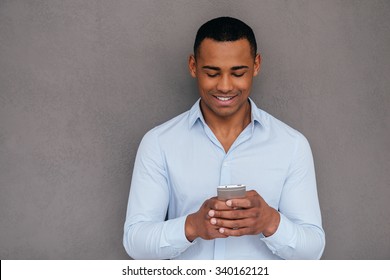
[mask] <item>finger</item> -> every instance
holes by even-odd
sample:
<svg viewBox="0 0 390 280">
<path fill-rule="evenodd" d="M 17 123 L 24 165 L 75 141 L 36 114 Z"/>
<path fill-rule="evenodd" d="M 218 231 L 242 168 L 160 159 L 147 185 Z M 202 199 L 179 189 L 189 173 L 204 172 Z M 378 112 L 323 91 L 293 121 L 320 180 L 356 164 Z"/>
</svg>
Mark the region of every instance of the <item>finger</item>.
<svg viewBox="0 0 390 280">
<path fill-rule="evenodd" d="M 225 202 L 226 201 L 219 200 L 216 198 L 212 198 L 208 200 L 207 203 L 205 203 L 204 207 L 209 209 L 220 210 L 228 210 L 232 208 L 230 207 L 228 207 Z"/>
<path fill-rule="evenodd" d="M 225 235 L 226 237 L 233 236 L 241 236 L 248 235 L 252 234 L 249 228 L 232 229 L 226 228 L 220 228 L 219 231 L 219 233 Z"/>
<path fill-rule="evenodd" d="M 239 225 L 237 224 L 232 223 L 230 226 L 237 226 L 237 227 L 238 228 L 229 228 L 221 227 L 217 226 L 217 219 L 213 218 L 209 220 L 211 221 L 210 222 L 214 227 L 215 232 L 214 230 L 213 238 L 225 238 L 231 235 L 238 236 L 241 234 L 243 234 L 246 232 L 245 230 L 240 233 L 241 232 L 230 232 L 230 230 L 236 230 L 240 229 L 238 227 Z M 225 232 L 226 230 L 227 234 Z"/>
<path fill-rule="evenodd" d="M 210 232 L 210 235 L 214 238 L 226 238 L 227 236 L 223 234 L 220 230 L 220 227 L 213 226 Z"/>
<path fill-rule="evenodd" d="M 248 197 L 253 196 L 257 196 L 260 195 L 256 192 L 258 191 L 252 190 L 248 191 L 246 193 L 247 198 Z"/>
<path fill-rule="evenodd" d="M 226 202 L 227 201 L 217 200 L 213 206 L 212 205 L 211 209 L 223 211 L 224 210 L 231 210 L 232 208 L 232 207 L 227 205 Z"/>
<path fill-rule="evenodd" d="M 206 221 L 208 222 L 200 226 L 202 234 L 200 234 L 200 237 L 207 240 L 218 238 L 226 238 L 226 236 L 220 233 L 219 230 L 220 227 L 213 224 L 209 221 Z"/>
<path fill-rule="evenodd" d="M 227 210 L 223 211 L 211 210 L 209 211 L 209 216 L 211 217 L 223 219 L 233 220 L 240 219 L 255 217 L 256 217 L 256 215 L 255 211 L 252 211 L 252 209 L 237 209 L 233 210 Z M 211 216 L 210 215 L 211 213 L 213 215 Z"/>
<path fill-rule="evenodd" d="M 236 229 L 249 227 L 251 224 L 251 219 L 246 219 L 232 220 L 220 219 L 212 218 L 210 221 L 211 224 L 219 228 L 223 228 Z"/>
<path fill-rule="evenodd" d="M 233 208 L 250 208 L 260 206 L 264 204 L 266 204 L 263 198 L 255 191 L 249 191 L 246 197 L 245 198 L 241 198 L 233 199 L 226 201 L 227 206 L 229 206 Z"/>
<path fill-rule="evenodd" d="M 226 203 L 227 206 L 233 208 L 251 208 L 252 206 L 251 199 L 247 198 L 239 198 L 235 199 L 227 200 Z"/>
</svg>

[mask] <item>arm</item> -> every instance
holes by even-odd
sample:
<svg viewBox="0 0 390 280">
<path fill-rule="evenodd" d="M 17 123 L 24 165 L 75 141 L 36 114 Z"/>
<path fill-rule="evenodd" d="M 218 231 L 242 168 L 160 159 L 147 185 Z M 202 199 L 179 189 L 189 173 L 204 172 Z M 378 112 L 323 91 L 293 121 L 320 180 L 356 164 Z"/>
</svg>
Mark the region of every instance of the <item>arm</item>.
<svg viewBox="0 0 390 280">
<path fill-rule="evenodd" d="M 262 234 L 262 239 L 273 253 L 285 259 L 318 259 L 321 257 L 325 243 L 324 232 L 321 225 L 321 218 L 317 194 L 313 162 L 311 152 L 309 145 L 303 136 L 297 143 L 291 162 L 282 192 L 278 211 L 270 207 L 258 193 L 254 191 L 247 192 L 247 197 L 243 199 L 234 199 L 227 201 L 225 207 L 218 210 L 212 210 L 208 215 L 212 216 L 209 222 L 221 228 L 218 230 L 227 236 L 255 235 Z"/>
<path fill-rule="evenodd" d="M 279 206 L 279 210 L 281 217 L 281 221 L 278 229 L 274 235 L 263 239 L 271 250 L 276 254 L 285 259 L 319 259 L 323 252 L 325 245 L 325 234 L 322 225 L 320 208 L 318 198 L 314 166 L 312 154 L 309 144 L 302 135 L 298 140 L 281 196 Z"/>
<path fill-rule="evenodd" d="M 180 217 L 166 221 L 165 218 L 169 202 L 169 190 L 167 174 L 162 155 L 158 142 L 157 136 L 151 130 L 143 139 L 138 150 L 134 167 L 126 218 L 124 229 L 123 243 L 127 253 L 132 257 L 136 259 L 168 259 L 177 256 L 192 244 L 185 237 L 184 228 L 186 217 Z"/>
</svg>

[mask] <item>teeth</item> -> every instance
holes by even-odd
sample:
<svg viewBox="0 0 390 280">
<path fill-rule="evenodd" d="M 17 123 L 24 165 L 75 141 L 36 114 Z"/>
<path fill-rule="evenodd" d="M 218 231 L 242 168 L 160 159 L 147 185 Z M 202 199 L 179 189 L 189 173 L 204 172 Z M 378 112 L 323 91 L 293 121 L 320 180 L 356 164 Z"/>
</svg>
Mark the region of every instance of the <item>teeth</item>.
<svg viewBox="0 0 390 280">
<path fill-rule="evenodd" d="M 217 95 L 217 99 L 223 101 L 227 101 L 233 98 L 234 97 L 218 97 Z"/>
</svg>

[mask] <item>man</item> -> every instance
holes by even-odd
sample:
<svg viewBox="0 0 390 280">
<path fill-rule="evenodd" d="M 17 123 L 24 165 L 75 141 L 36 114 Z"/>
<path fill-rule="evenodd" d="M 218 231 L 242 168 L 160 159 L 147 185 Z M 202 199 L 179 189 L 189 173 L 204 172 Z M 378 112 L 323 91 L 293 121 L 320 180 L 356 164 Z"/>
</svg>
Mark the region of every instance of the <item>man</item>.
<svg viewBox="0 0 390 280">
<path fill-rule="evenodd" d="M 321 221 L 312 156 L 308 142 L 303 135 L 258 108 L 249 97 L 253 79 L 260 71 L 261 58 L 257 51 L 257 45 L 252 29 L 244 23 L 234 18 L 222 17 L 207 22 L 199 29 L 195 39 L 194 52 L 189 59 L 190 74 L 197 79 L 200 98 L 190 110 L 148 132 L 143 138 L 136 157 L 124 230 L 124 245 L 128 254 L 136 259 L 317 259 L 321 257 L 325 242 Z M 216 186 L 228 184 L 245 184 L 248 189 L 246 197 L 223 201 L 216 198 Z"/>
</svg>

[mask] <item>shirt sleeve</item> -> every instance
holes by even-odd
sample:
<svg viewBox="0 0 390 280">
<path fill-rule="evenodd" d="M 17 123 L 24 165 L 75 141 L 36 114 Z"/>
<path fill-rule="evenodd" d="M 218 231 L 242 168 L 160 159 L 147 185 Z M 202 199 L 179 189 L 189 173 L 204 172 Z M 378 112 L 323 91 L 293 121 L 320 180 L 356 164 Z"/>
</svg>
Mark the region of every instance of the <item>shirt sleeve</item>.
<svg viewBox="0 0 390 280">
<path fill-rule="evenodd" d="M 185 232 L 185 224 L 186 216 L 176 218 L 165 221 L 169 200 L 170 193 L 168 182 L 167 173 L 157 136 L 153 130 L 145 135 L 138 150 L 135 162 L 128 203 L 126 219 L 124 229 L 123 243 L 127 253 L 134 259 L 170 259 L 180 254 L 193 244 L 186 239 Z"/>
<path fill-rule="evenodd" d="M 278 211 L 281 217 L 279 226 L 277 230 L 272 236 L 266 237 L 262 236 L 262 239 L 273 253 L 284 259 L 319 259 L 322 255 L 325 245 L 325 234 L 322 227 L 321 216 L 318 198 L 313 159 L 311 150 L 309 144 L 303 135 L 299 135 L 286 179 L 284 184 Z"/>
</svg>

